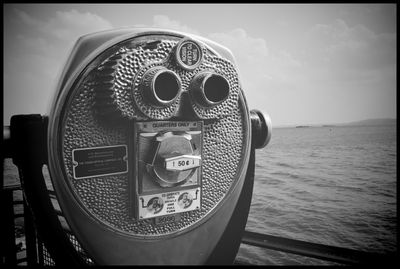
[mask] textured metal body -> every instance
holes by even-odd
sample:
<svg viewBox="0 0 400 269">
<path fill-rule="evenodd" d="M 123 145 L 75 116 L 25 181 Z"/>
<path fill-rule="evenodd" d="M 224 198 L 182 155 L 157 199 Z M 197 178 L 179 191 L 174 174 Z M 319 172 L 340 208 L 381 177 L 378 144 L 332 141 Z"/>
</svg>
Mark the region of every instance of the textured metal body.
<svg viewBox="0 0 400 269">
<path fill-rule="evenodd" d="M 202 62 L 193 70 L 181 68 L 175 61 L 174 48 L 185 35 L 169 32 L 143 32 L 139 34 L 132 34 L 128 40 L 119 36 L 106 42 L 69 73 L 75 62 L 71 60 L 61 79 L 60 91 L 50 113 L 49 142 L 50 169 L 55 187 L 58 192 L 61 206 L 82 244 L 98 263 L 108 262 L 124 264 L 147 263 L 199 263 L 204 262 L 223 231 L 235 206 L 244 178 L 244 171 L 247 166 L 250 141 L 249 115 L 239 82 L 238 74 L 231 60 L 224 57 L 206 43 L 199 42 L 202 49 Z M 132 170 L 137 167 L 133 158 L 135 150 L 132 143 L 133 135 L 130 127 L 137 121 L 179 121 L 187 118 L 186 111 L 190 111 L 194 120 L 203 122 L 202 139 L 201 176 L 202 201 L 200 210 L 180 213 L 180 218 L 171 223 L 156 223 L 152 219 L 136 220 L 130 213 L 133 205 L 130 199 Z M 128 172 L 105 176 L 94 176 L 87 178 L 75 178 L 73 171 L 73 151 L 82 148 L 108 147 L 115 145 L 128 145 Z M 181 90 L 178 97 L 168 106 L 149 105 L 139 84 L 147 70 L 157 66 L 163 66 L 179 75 L 181 82 Z M 190 84 L 195 75 L 205 70 L 223 76 L 229 83 L 229 95 L 224 101 L 212 106 L 202 106 L 190 98 Z M 197 250 L 190 248 L 182 249 L 175 246 L 184 241 L 198 246 Z M 155 247 L 165 254 L 153 259 L 147 254 Z M 95 238 L 98 242 L 96 247 L 90 240 Z M 108 250 L 101 249 L 103 244 L 107 244 Z M 180 250 L 182 257 L 175 257 Z"/>
</svg>

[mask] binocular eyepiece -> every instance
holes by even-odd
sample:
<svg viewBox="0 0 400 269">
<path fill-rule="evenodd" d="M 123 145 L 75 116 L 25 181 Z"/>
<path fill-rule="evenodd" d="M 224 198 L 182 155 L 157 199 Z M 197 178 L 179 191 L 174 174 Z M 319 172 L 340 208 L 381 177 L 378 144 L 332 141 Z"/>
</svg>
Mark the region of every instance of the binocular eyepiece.
<svg viewBox="0 0 400 269">
<path fill-rule="evenodd" d="M 161 107 L 172 104 L 180 95 L 182 91 L 182 85 L 179 76 L 174 72 L 162 66 L 158 66 L 147 70 L 142 79 L 140 86 L 144 96 L 152 105 Z M 193 101 L 201 106 L 210 107 L 220 104 L 228 98 L 230 86 L 227 80 L 222 76 L 208 71 L 199 73 L 194 77 L 189 87 L 189 91 Z"/>
<path fill-rule="evenodd" d="M 181 81 L 179 77 L 175 72 L 171 71 L 164 67 L 160 66 L 149 69 L 145 74 L 142 79 L 140 87 L 147 100 L 154 106 L 166 106 L 171 104 L 178 98 L 182 91 L 181 86 Z"/>
<path fill-rule="evenodd" d="M 214 73 L 208 72 L 203 72 L 196 75 L 193 80 L 190 86 L 190 92 L 193 99 L 200 105 L 206 107 L 211 107 L 220 104 L 228 98 L 230 89 L 228 81 L 222 76 Z"/>
</svg>

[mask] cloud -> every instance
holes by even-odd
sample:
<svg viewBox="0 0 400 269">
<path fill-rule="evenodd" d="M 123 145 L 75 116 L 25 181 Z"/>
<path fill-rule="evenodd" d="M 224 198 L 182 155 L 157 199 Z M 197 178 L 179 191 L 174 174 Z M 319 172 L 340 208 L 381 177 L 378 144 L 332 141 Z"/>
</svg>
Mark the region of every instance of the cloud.
<svg viewBox="0 0 400 269">
<path fill-rule="evenodd" d="M 376 34 L 363 25 L 356 25 L 352 27 L 348 26 L 344 21 L 337 19 L 334 23 L 322 25 L 322 24 L 315 25 L 306 35 L 307 57 L 312 64 L 330 66 L 336 69 L 354 69 L 358 70 L 379 69 L 388 65 L 394 65 L 396 62 L 396 34 L 384 33 Z"/>
<path fill-rule="evenodd" d="M 290 88 L 289 84 L 294 85 L 297 78 L 291 74 L 293 70 L 299 68 L 301 64 L 294 56 L 287 51 L 283 50 L 270 50 L 267 45 L 267 42 L 262 38 L 249 36 L 244 29 L 239 28 L 223 33 L 212 33 L 207 37 L 225 46 L 231 50 L 237 62 L 240 71 L 244 86 L 251 91 L 259 92 L 259 89 L 271 86 L 270 90 L 281 88 Z"/>
<path fill-rule="evenodd" d="M 41 21 L 34 18 L 29 15 L 25 12 L 21 10 L 17 9 L 14 9 L 15 14 L 16 12 L 17 18 L 21 19 L 22 22 L 27 25 L 36 27 L 37 26 L 42 26 L 42 22 Z"/>
<path fill-rule="evenodd" d="M 57 11 L 54 16 L 45 21 L 34 17 L 19 9 L 15 9 L 16 14 L 26 26 L 35 28 L 43 33 L 52 37 L 55 37 L 61 40 L 75 40 L 79 37 L 86 34 L 98 31 L 110 29 L 112 28 L 112 24 L 99 16 L 88 12 L 84 13 L 81 13 L 75 10 L 67 11 Z"/>
<path fill-rule="evenodd" d="M 275 111 L 280 111 L 282 107 L 277 100 L 283 100 L 281 104 L 287 103 L 286 98 L 296 91 L 299 86 L 304 84 L 304 73 L 302 70 L 302 62 L 297 59 L 291 52 L 283 49 L 271 49 L 266 40 L 260 37 L 251 35 L 243 29 L 239 28 L 222 33 L 212 33 L 206 37 L 228 48 L 234 55 L 239 71 L 240 80 L 249 106 L 251 108 L 258 108 L 270 114 L 276 120 L 280 116 L 271 112 Z"/>
<path fill-rule="evenodd" d="M 59 48 L 53 43 L 55 42 L 50 42 L 46 39 L 42 37 L 38 36 L 39 37 L 29 37 L 24 35 L 18 34 L 16 37 L 17 43 L 22 45 L 22 49 L 26 51 L 24 52 L 29 52 L 30 55 L 33 54 L 48 55 L 46 56 L 56 57 L 59 52 Z"/>
<path fill-rule="evenodd" d="M 45 113 L 56 88 L 57 79 L 72 47 L 79 37 L 86 34 L 107 29 L 112 28 L 111 23 L 97 15 L 92 13 L 82 13 L 75 10 L 67 11 L 57 11 L 53 15 L 46 19 L 35 15 L 29 10 L 23 10 L 15 8 L 13 9 L 15 16 L 8 16 L 7 26 L 8 28 L 4 35 L 4 95 L 7 100 L 7 104 L 5 104 L 4 115 L 6 122 L 12 114 L 24 113 Z"/>
<path fill-rule="evenodd" d="M 248 36 L 245 30 L 238 28 L 226 33 L 213 33 L 208 36 L 210 39 L 215 41 L 225 46 L 235 53 L 235 57 L 237 57 L 247 61 L 248 62 L 252 62 L 260 60 L 268 56 L 269 52 L 265 40 L 261 38 L 255 38 Z"/>
<path fill-rule="evenodd" d="M 283 68 L 297 68 L 302 66 L 302 63 L 286 50 L 280 50 L 271 56 L 274 62 L 274 66 L 279 65 Z"/>
<path fill-rule="evenodd" d="M 225 46 L 231 50 L 237 60 L 244 65 L 254 65 L 254 67 L 265 67 L 262 69 L 268 69 L 268 67 L 273 67 L 276 71 L 277 69 L 296 68 L 302 65 L 300 61 L 293 56 L 292 54 L 285 50 L 276 50 L 272 51 L 268 48 L 267 43 L 263 38 L 252 37 L 247 34 L 245 30 L 238 28 L 226 33 L 213 33 L 208 36 L 211 39 Z M 253 72 L 256 68 L 252 68 Z"/>
<path fill-rule="evenodd" d="M 182 25 L 179 21 L 173 20 L 171 20 L 168 16 L 164 15 L 155 15 L 153 18 L 153 27 L 174 30 L 192 34 L 199 35 L 198 31 L 185 25 Z"/>
<path fill-rule="evenodd" d="M 45 79 L 54 80 L 59 73 L 61 68 L 68 56 L 68 52 L 72 49 L 73 44 L 77 41 L 80 36 L 90 33 L 111 28 L 113 27 L 108 21 L 95 14 L 89 13 L 81 13 L 75 10 L 67 11 L 56 11 L 55 14 L 47 19 L 39 18 L 29 14 L 25 11 L 15 8 L 14 11 L 17 17 L 22 23 L 16 36 L 16 40 L 15 45 L 6 49 L 14 55 L 8 57 L 9 64 L 18 65 L 12 68 L 23 70 L 27 72 L 46 74 Z M 31 68 L 36 65 L 41 68 Z M 23 29 L 29 31 L 22 32 Z M 15 58 L 14 62 L 11 58 Z"/>
</svg>

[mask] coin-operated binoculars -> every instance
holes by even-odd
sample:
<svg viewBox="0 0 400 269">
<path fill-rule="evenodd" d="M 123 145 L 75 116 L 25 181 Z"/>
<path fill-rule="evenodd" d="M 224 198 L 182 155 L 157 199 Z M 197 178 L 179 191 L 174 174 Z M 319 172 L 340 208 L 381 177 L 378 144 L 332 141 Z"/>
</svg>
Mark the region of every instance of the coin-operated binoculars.
<svg viewBox="0 0 400 269">
<path fill-rule="evenodd" d="M 264 147 L 271 137 L 271 124 L 268 116 L 248 109 L 233 57 L 229 50 L 207 39 L 177 32 L 151 29 L 123 29 L 97 33 L 81 37 L 75 46 L 62 74 L 52 108 L 48 116 L 13 116 L 11 123 L 11 140 L 22 145 L 18 151 L 25 151 L 13 160 L 27 170 L 23 183 L 28 201 L 32 208 L 40 234 L 51 254 L 62 263 L 79 263 L 79 255 L 75 253 L 50 210 L 43 212 L 49 202 L 37 183 L 27 182 L 30 173 L 36 175 L 42 171 L 31 167 L 32 163 L 48 165 L 55 192 L 62 211 L 73 233 L 95 264 L 231 264 L 238 250 L 250 207 L 254 175 L 254 149 Z M 26 152 L 28 147 L 26 140 L 34 144 L 30 152 Z"/>
</svg>

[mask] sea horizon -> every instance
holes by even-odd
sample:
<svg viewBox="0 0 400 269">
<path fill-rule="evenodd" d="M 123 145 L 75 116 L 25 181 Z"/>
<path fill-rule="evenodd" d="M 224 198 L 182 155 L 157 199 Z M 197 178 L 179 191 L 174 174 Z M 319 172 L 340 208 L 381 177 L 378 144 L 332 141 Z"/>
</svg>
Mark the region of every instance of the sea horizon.
<svg viewBox="0 0 400 269">
<path fill-rule="evenodd" d="M 397 123 L 397 118 L 370 118 L 368 119 L 346 122 L 316 123 L 308 123 L 286 124 L 279 124 L 275 126 L 273 124 L 273 128 L 285 128 L 306 127 L 330 127 L 351 126 L 366 126 L 387 125 L 396 125 Z"/>
</svg>

